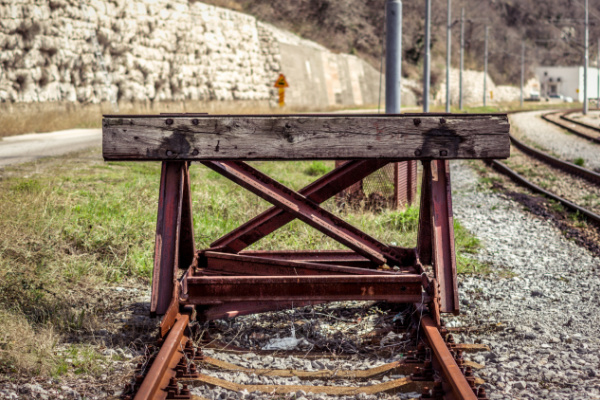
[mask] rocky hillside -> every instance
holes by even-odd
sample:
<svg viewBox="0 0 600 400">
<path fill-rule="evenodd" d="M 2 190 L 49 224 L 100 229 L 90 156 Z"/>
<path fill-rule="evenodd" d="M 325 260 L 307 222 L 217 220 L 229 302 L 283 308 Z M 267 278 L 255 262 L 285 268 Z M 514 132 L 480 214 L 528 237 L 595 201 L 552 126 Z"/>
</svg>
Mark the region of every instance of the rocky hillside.
<svg viewBox="0 0 600 400">
<path fill-rule="evenodd" d="M 490 25 L 490 75 L 497 84 L 518 84 L 520 77 L 521 40 L 526 39 L 528 50 L 527 62 L 530 76 L 535 65 L 546 64 L 576 65 L 583 61 L 583 23 L 584 11 L 583 0 L 549 0 L 543 1 L 521 0 L 453 0 L 452 12 L 455 23 L 453 30 L 453 65 L 458 67 L 460 9 L 464 7 L 468 21 L 465 25 L 466 66 L 470 69 L 482 69 L 484 46 L 484 25 Z M 204 0 L 207 2 L 249 13 L 265 21 L 295 32 L 338 52 L 362 55 L 378 69 L 383 35 L 385 0 L 303 0 L 274 2 L 270 0 Z M 424 10 L 424 1 L 404 1 L 403 45 L 404 51 L 404 74 L 413 78 L 419 78 L 423 54 Z M 446 0 L 434 0 L 432 4 L 432 41 L 434 60 L 432 79 L 434 85 L 441 80 L 445 54 Z M 590 36 L 593 50 L 590 60 L 595 60 L 595 42 L 600 32 L 600 4 L 590 1 Z"/>
</svg>

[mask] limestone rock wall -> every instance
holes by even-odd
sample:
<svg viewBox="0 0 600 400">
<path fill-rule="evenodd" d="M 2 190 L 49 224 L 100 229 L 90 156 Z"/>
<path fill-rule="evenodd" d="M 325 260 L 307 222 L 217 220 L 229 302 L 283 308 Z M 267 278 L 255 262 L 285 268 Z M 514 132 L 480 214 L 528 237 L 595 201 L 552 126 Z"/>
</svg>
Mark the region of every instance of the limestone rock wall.
<svg viewBox="0 0 600 400">
<path fill-rule="evenodd" d="M 257 21 L 254 17 L 190 0 L 84 0 L 82 6 L 79 0 L 0 0 L 0 102 L 32 102 L 63 101 L 85 103 L 107 101 L 111 92 L 119 101 L 220 100 L 259 100 L 275 103 L 277 95 L 273 85 L 280 72 L 285 73 L 290 85 L 286 99 L 287 104 L 297 106 L 359 105 L 376 103 L 379 89 L 379 72 L 355 56 L 334 54 L 321 46 Z M 111 83 L 109 88 L 100 59 L 104 61 Z M 99 46 L 94 46 L 94 36 Z M 96 49 L 103 55 L 99 58 Z"/>
</svg>

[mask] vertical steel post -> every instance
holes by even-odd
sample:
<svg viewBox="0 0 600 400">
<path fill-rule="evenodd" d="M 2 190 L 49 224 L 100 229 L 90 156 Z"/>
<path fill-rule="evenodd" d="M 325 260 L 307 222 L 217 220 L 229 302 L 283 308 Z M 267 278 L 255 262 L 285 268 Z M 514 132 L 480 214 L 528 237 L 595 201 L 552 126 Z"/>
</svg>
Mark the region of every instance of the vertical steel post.
<svg viewBox="0 0 600 400">
<path fill-rule="evenodd" d="M 487 81 L 488 59 L 488 36 L 489 28 L 486 24 L 485 29 L 485 50 L 484 61 L 483 94 L 483 104 L 484 108 L 486 106 L 487 94 Z"/>
<path fill-rule="evenodd" d="M 423 112 L 429 112 L 429 104 L 430 82 L 430 69 L 431 53 L 430 49 L 431 45 L 430 41 L 431 25 L 431 0 L 425 0 L 425 53 L 424 62 L 423 85 Z"/>
<path fill-rule="evenodd" d="M 395 114 L 400 113 L 401 107 L 401 78 L 402 56 L 402 2 L 399 0 L 387 0 L 386 7 L 386 77 L 385 82 L 386 88 L 385 97 L 386 113 L 391 114 Z"/>
<path fill-rule="evenodd" d="M 463 108 L 463 80 L 464 58 L 464 15 L 465 17 L 464 6 L 461 10 L 460 36 L 460 61 L 459 84 L 459 108 L 462 112 Z"/>
<path fill-rule="evenodd" d="M 584 39 L 585 41 L 584 46 L 585 50 L 584 55 L 584 96 L 583 113 L 585 116 L 588 112 L 588 78 L 589 44 L 589 19 L 588 0 L 585 0 L 585 32 Z"/>
<path fill-rule="evenodd" d="M 597 73 L 598 71 L 597 78 L 597 108 L 600 109 L 600 38 L 598 38 L 598 43 L 597 62 Z"/>
<path fill-rule="evenodd" d="M 401 112 L 401 78 L 402 56 L 402 0 L 387 0 L 386 5 L 386 114 L 397 114 Z M 414 197 L 413 193 L 416 192 L 416 182 L 411 175 L 411 168 L 415 161 L 399 162 L 394 167 L 394 173 L 395 195 L 394 204 L 396 208 L 411 202 Z M 400 185 L 406 186 L 400 189 Z"/>
<path fill-rule="evenodd" d="M 521 62 L 521 68 L 520 97 L 520 107 L 523 108 L 524 104 L 524 81 L 525 61 L 525 43 L 526 42 L 522 41 Z"/>
<path fill-rule="evenodd" d="M 446 108 L 445 110 L 448 114 L 450 111 L 451 100 L 450 87 L 450 78 L 451 56 L 451 27 L 452 23 L 451 18 L 451 0 L 447 0 L 447 37 L 446 68 Z"/>
</svg>

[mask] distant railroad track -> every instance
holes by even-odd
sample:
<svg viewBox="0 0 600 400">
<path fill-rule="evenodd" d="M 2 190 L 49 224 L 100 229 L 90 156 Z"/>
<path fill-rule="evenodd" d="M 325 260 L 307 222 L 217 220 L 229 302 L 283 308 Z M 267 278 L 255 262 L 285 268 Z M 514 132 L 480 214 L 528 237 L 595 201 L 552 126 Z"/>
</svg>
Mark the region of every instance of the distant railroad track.
<svg viewBox="0 0 600 400">
<path fill-rule="evenodd" d="M 550 166 L 565 172 L 575 177 L 583 179 L 591 183 L 596 186 L 600 187 L 600 174 L 596 172 L 574 164 L 570 162 L 561 160 L 544 152 L 527 145 L 511 135 L 510 138 L 511 144 L 525 154 L 534 158 Z M 515 171 L 500 161 L 493 160 L 489 164 L 499 172 L 507 176 L 517 183 L 558 202 L 572 211 L 578 212 L 596 223 L 600 224 L 600 215 L 579 205 L 574 202 L 557 195 L 548 190 L 537 185 Z M 575 110 L 571 110 L 566 112 L 562 111 L 543 114 L 542 118 L 569 131 L 594 142 L 600 143 L 600 137 L 595 138 L 582 131 L 590 131 L 596 131 L 600 133 L 600 128 L 593 127 L 578 121 L 572 121 L 568 115 L 572 114 Z"/>
<path fill-rule="evenodd" d="M 600 128 L 573 119 L 570 115 L 580 110 L 570 110 L 566 111 L 561 111 L 542 114 L 543 119 L 568 131 L 578 136 L 597 144 L 600 144 Z"/>
</svg>

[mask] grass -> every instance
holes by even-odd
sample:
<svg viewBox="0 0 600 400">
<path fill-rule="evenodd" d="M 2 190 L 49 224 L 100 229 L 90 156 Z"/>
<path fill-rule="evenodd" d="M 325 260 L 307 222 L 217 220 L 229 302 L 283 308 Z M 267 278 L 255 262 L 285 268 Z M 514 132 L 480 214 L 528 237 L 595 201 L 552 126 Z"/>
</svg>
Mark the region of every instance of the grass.
<svg viewBox="0 0 600 400">
<path fill-rule="evenodd" d="M 104 163 L 97 149 L 61 158 L 49 159 L 0 170 L 0 315 L 4 324 L 0 334 L 0 374 L 53 376 L 87 374 L 98 374 L 95 364 L 105 365 L 106 361 L 82 335 L 102 329 L 102 306 L 95 304 L 105 295 L 97 289 L 109 285 L 148 284 L 151 277 L 160 167 L 160 163 Z M 268 203 L 244 190 L 209 169 L 195 165 L 190 169 L 197 248 L 207 248 L 212 241 L 268 207 Z M 333 199 L 323 204 L 326 209 L 341 214 L 344 219 L 385 243 L 415 247 L 419 212 L 414 206 L 402 211 L 373 212 L 366 209 L 339 209 Z M 338 249 L 343 247 L 319 232 L 298 221 L 294 221 L 255 244 L 252 248 L 271 249 Z M 297 190 L 333 168 L 334 162 L 254 162 L 254 166 L 288 186 Z M 458 271 L 463 272 L 487 272 L 486 267 L 468 255 L 476 253 L 480 242 L 455 220 Z M 63 348 L 69 337 L 77 337 L 81 343 Z"/>
<path fill-rule="evenodd" d="M 118 114 L 112 108 L 110 103 L 94 104 L 83 104 L 67 102 L 37 102 L 35 103 L 3 103 L 0 118 L 0 138 L 7 136 L 29 133 L 40 133 L 61 130 L 85 128 L 100 128 L 102 114 Z M 178 101 L 123 103 L 119 104 L 119 114 L 143 114 L 204 112 L 212 114 L 274 114 L 316 111 L 329 111 L 342 109 L 342 106 L 322 107 L 271 107 L 268 100 L 246 101 Z"/>
<path fill-rule="evenodd" d="M 574 159 L 573 163 L 578 166 L 583 167 L 584 167 L 585 161 L 583 158 L 579 157 L 575 159 Z"/>
<path fill-rule="evenodd" d="M 451 106 L 451 113 L 497 113 L 521 110 L 528 110 L 532 111 L 550 109 L 563 109 L 580 108 L 582 103 L 560 103 L 538 102 L 525 102 L 522 108 L 519 101 L 513 101 L 515 102 L 499 103 L 492 102 L 492 104 L 485 106 L 470 106 L 464 107 L 462 111 L 456 106 Z M 431 108 L 432 112 L 445 112 L 445 105 L 441 105 L 437 105 Z"/>
</svg>

